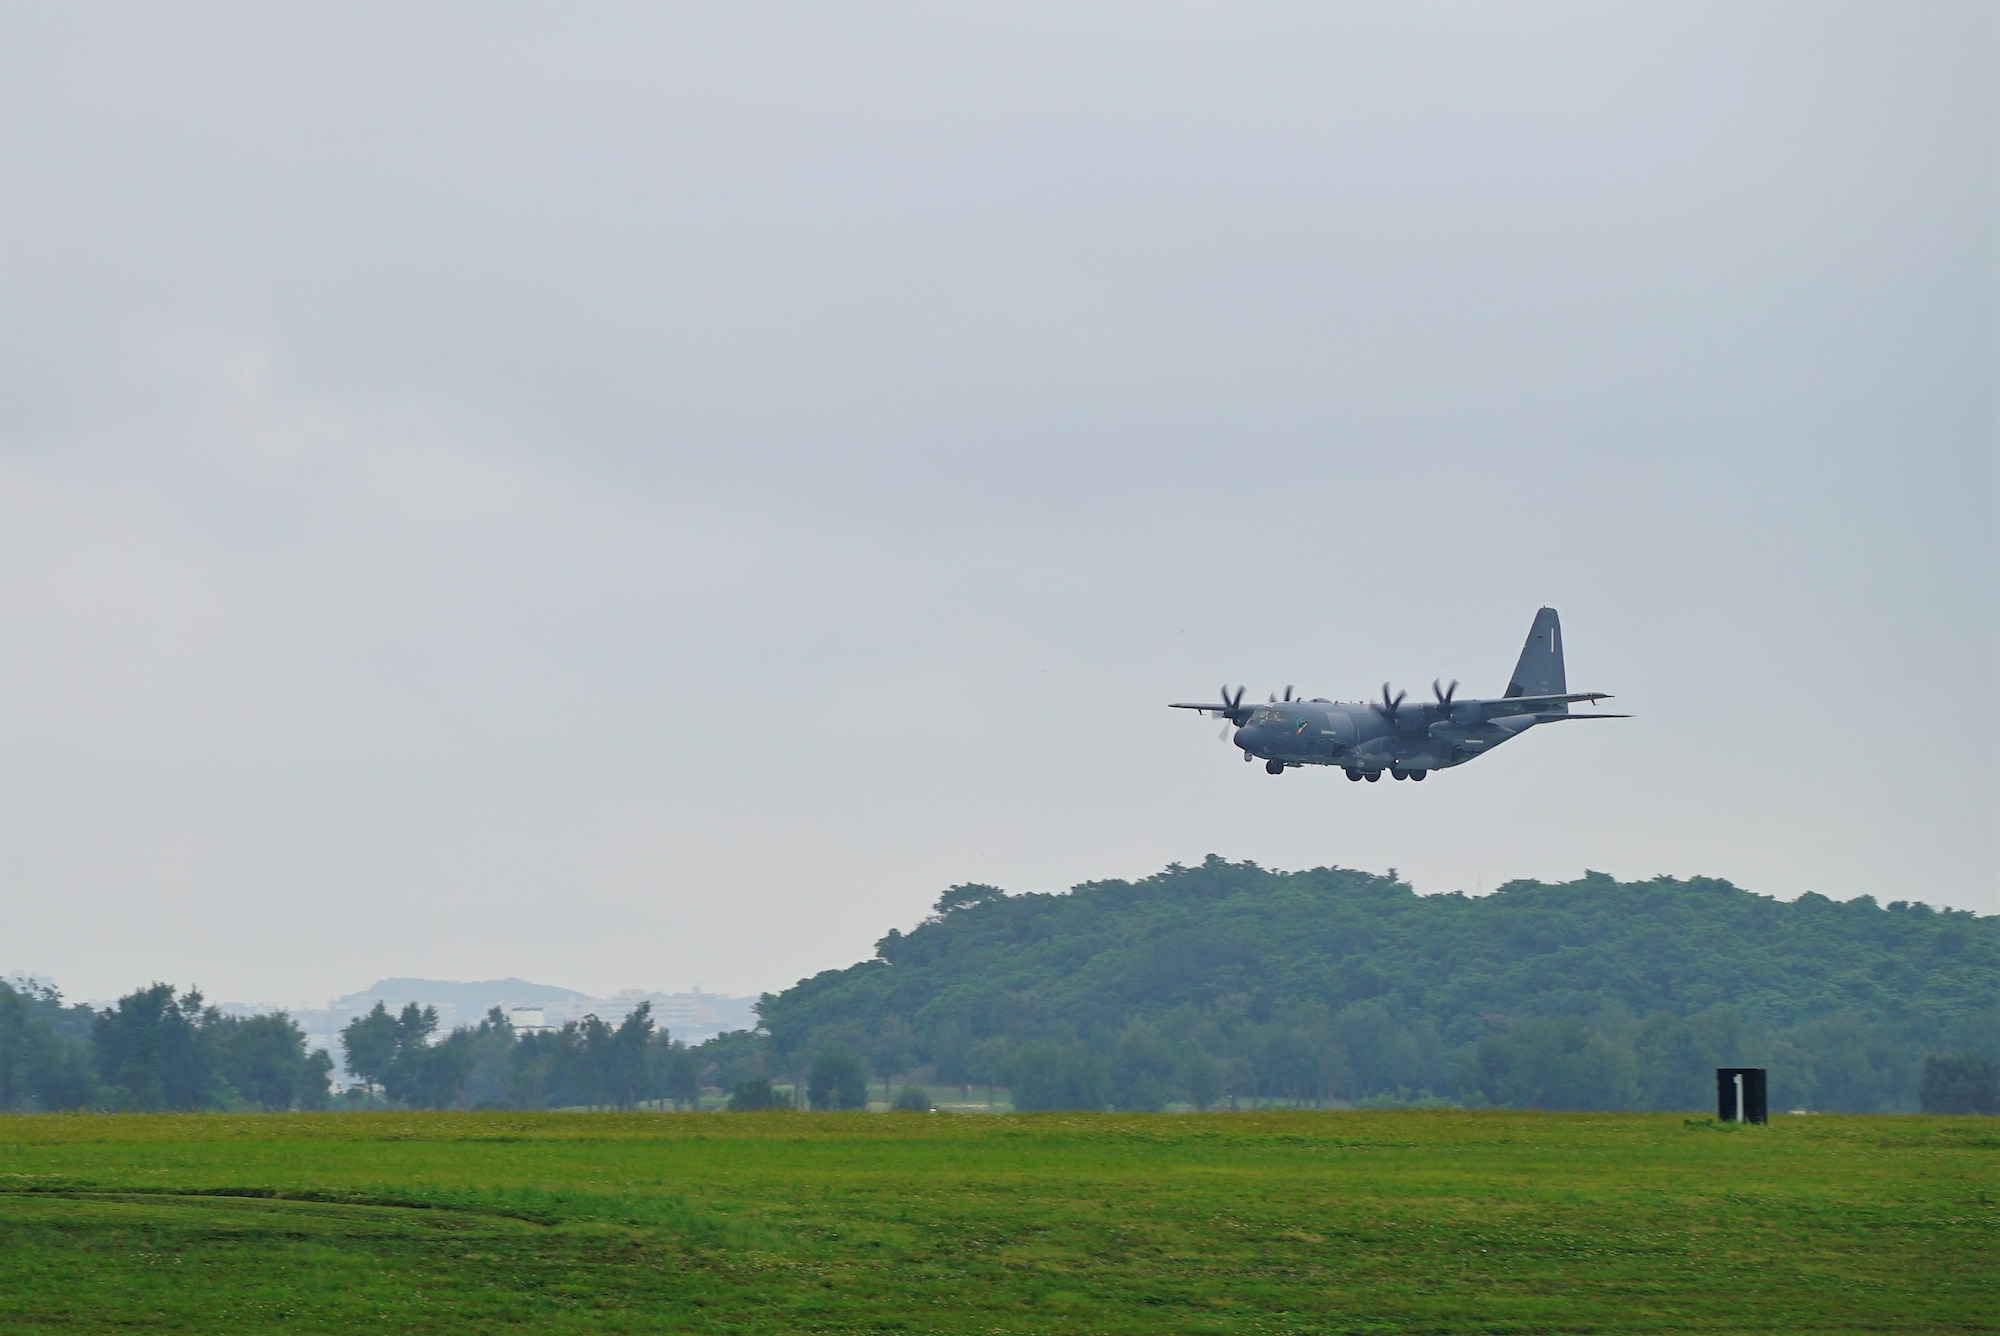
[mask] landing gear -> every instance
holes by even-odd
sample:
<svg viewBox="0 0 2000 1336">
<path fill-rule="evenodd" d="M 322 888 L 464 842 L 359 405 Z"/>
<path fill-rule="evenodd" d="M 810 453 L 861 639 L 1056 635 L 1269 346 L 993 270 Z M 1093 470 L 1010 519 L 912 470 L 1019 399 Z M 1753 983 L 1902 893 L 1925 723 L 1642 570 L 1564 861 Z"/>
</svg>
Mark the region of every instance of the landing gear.
<svg viewBox="0 0 2000 1336">
<path fill-rule="evenodd" d="M 1372 770 L 1365 773 L 1364 777 L 1367 782 L 1372 783 L 1379 782 L 1381 775 L 1380 770 Z"/>
<path fill-rule="evenodd" d="M 1284 762 L 1277 760 L 1268 760 L 1265 767 L 1268 774 L 1277 775 L 1282 774 L 1285 768 Z"/>
<path fill-rule="evenodd" d="M 1392 767 L 1390 771 L 1393 778 L 1398 781 L 1402 781 L 1410 778 L 1409 773 L 1399 768 Z"/>
<path fill-rule="evenodd" d="M 1348 768 L 1345 772 L 1347 778 L 1353 782 L 1360 782 L 1364 777 L 1362 771 L 1356 768 Z"/>
<path fill-rule="evenodd" d="M 1408 777 L 1411 781 L 1420 782 L 1426 778 L 1428 771 L 1419 769 L 1409 772 Z"/>
</svg>

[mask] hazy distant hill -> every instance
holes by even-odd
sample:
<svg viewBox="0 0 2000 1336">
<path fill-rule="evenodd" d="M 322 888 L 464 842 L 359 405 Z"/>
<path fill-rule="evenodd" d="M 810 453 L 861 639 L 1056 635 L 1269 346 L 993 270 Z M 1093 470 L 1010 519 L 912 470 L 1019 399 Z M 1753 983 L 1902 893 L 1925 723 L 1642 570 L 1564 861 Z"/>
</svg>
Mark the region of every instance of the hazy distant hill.
<svg viewBox="0 0 2000 1336">
<path fill-rule="evenodd" d="M 476 1023 L 493 1007 L 510 1014 L 515 1007 L 540 1007 L 545 1023 L 557 1025 L 592 1013 L 615 1025 L 641 1001 L 651 1001 L 655 1022 L 683 1040 L 696 1042 L 724 1031 L 747 1028 L 755 1024 L 754 999 L 696 992 L 670 994 L 633 989 L 607 998 L 572 989 L 513 978 L 470 982 L 445 981 L 420 978 L 392 978 L 334 1000 L 327 1009 L 295 1012 L 295 1017 L 317 1041 L 332 1047 L 332 1037 L 353 1017 L 369 1011 L 379 1000 L 394 1012 L 410 1002 L 437 1009 L 442 1030 Z"/>
<path fill-rule="evenodd" d="M 1088 882 L 1069 893 L 1008 895 L 988 887 L 957 887 L 921 927 L 882 939 L 876 959 L 816 976 L 759 1005 L 779 1053 L 889 1045 L 900 1035 L 950 1079 L 1047 1076 L 1057 1102 L 1155 1103 L 1190 1089 L 1190 1071 L 1213 1059 L 1233 1093 L 1355 1099 L 1428 1091 L 1467 1100 L 1563 1107 L 1701 1107 L 1713 1065 L 1755 1061 L 1773 1067 L 1773 1099 L 1814 1108 L 1913 1108 L 1923 1053 L 1942 1048 L 2000 1048 L 2000 919 L 1903 902 L 1833 901 L 1815 894 L 1784 903 L 1709 878 L 1621 883 L 1599 873 L 1562 885 L 1514 881 L 1488 897 L 1418 896 L 1404 883 L 1333 867 L 1288 874 L 1213 859 L 1135 882 Z"/>
<path fill-rule="evenodd" d="M 489 1008 L 559 1004 L 590 1000 L 590 994 L 553 985 L 533 983 L 512 978 L 471 982 L 455 982 L 416 978 L 391 978 L 329 1002 L 328 1011 L 359 1013 L 370 1010 L 378 999 L 393 1009 L 413 1000 L 425 1005 L 450 1005 L 466 1020 L 475 1020 Z"/>
</svg>

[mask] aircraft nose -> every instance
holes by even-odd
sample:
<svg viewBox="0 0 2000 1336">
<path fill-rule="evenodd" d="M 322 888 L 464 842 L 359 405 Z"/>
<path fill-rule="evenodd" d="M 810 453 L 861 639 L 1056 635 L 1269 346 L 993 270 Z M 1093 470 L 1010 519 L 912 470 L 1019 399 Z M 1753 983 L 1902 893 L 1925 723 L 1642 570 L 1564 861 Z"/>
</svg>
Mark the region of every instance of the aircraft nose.
<svg viewBox="0 0 2000 1336">
<path fill-rule="evenodd" d="M 1247 725 L 1237 729 L 1233 735 L 1233 741 L 1238 747 L 1247 751 L 1253 749 L 1258 735 L 1258 729 L 1253 725 Z"/>
</svg>

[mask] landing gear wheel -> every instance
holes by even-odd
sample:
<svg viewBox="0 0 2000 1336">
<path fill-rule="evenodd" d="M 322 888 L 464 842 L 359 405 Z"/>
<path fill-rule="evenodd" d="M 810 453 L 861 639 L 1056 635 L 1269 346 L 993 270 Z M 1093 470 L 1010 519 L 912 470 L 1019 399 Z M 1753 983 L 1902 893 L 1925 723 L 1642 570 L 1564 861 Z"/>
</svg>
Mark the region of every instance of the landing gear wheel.
<svg viewBox="0 0 2000 1336">
<path fill-rule="evenodd" d="M 1398 768 L 1391 768 L 1390 772 L 1394 780 L 1401 781 L 1409 778 L 1408 772 Z"/>
<path fill-rule="evenodd" d="M 1408 778 L 1415 782 L 1421 782 L 1426 778 L 1428 771 L 1420 769 L 1409 772 Z"/>
<path fill-rule="evenodd" d="M 1268 774 L 1278 775 L 1283 773 L 1285 766 L 1283 762 L 1276 760 L 1268 760 L 1265 767 Z"/>
<path fill-rule="evenodd" d="M 1360 782 L 1363 778 L 1363 774 L 1359 769 L 1349 768 L 1345 772 L 1347 778 L 1353 782 Z"/>
<path fill-rule="evenodd" d="M 1365 780 L 1370 783 L 1379 782 L 1382 773 L 1378 770 L 1366 772 L 1364 776 Z"/>
</svg>

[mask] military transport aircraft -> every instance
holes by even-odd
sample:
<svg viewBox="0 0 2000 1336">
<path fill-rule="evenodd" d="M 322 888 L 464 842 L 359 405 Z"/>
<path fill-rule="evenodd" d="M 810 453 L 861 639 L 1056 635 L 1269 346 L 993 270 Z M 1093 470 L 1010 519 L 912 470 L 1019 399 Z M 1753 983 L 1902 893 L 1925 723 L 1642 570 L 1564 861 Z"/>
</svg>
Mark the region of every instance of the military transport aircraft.
<svg viewBox="0 0 2000 1336">
<path fill-rule="evenodd" d="M 1475 759 L 1538 724 L 1574 720 L 1630 717 L 1603 713 L 1572 714 L 1569 705 L 1612 698 L 1603 692 L 1567 693 L 1558 614 L 1552 607 L 1539 610 L 1504 695 L 1496 699 L 1458 699 L 1456 679 L 1448 687 L 1433 682 L 1434 701 L 1404 704 L 1407 693 L 1384 683 L 1381 701 L 1352 703 L 1294 697 L 1290 686 L 1263 706 L 1243 705 L 1244 688 L 1224 689 L 1218 703 L 1175 703 L 1169 708 L 1190 709 L 1229 720 L 1245 762 L 1261 757 L 1269 774 L 1281 774 L 1288 767 L 1315 765 L 1342 767 L 1350 781 L 1378 782 L 1385 768 L 1395 779 L 1422 781 L 1431 770 L 1448 768 Z"/>
</svg>

